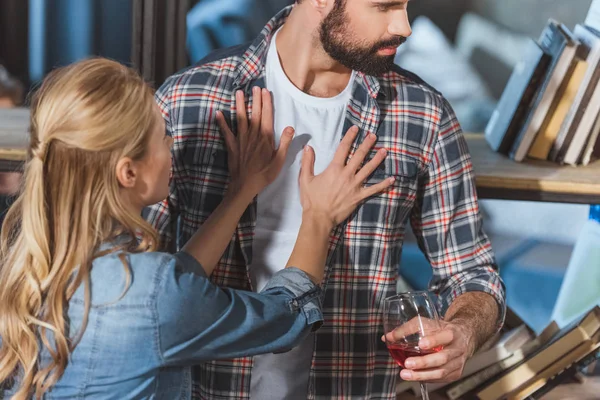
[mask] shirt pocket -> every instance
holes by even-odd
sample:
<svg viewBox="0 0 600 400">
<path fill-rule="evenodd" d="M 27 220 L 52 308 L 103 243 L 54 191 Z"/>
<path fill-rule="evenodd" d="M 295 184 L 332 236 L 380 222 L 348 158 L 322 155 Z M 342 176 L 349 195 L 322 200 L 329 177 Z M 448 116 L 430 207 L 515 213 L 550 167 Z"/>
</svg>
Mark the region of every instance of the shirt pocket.
<svg viewBox="0 0 600 400">
<path fill-rule="evenodd" d="M 408 188 L 412 187 L 416 188 L 419 168 L 417 161 L 410 157 L 389 152 L 381 164 L 377 168 L 367 179 L 364 186 L 371 186 L 387 178 L 392 177 L 396 178 L 395 187 L 400 186 Z M 369 161 L 376 153 L 372 152 L 369 156 Z"/>
<path fill-rule="evenodd" d="M 375 223 L 385 230 L 395 230 L 400 228 L 404 224 L 412 209 L 416 196 L 418 184 L 419 166 L 418 161 L 406 155 L 389 152 L 386 158 L 368 178 L 363 186 L 368 187 L 374 185 L 390 177 L 395 177 L 394 183 L 383 192 L 371 197 L 365 201 L 362 208 L 364 209 L 363 218 L 368 221 Z M 371 156 L 375 155 L 374 151 Z"/>
</svg>

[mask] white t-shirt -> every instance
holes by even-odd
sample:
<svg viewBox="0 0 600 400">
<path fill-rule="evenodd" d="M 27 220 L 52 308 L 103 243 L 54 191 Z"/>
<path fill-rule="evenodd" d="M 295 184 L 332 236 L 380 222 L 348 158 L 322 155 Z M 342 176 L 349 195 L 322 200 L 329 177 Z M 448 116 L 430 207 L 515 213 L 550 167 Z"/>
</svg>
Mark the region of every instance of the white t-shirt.
<svg viewBox="0 0 600 400">
<path fill-rule="evenodd" d="M 296 88 L 288 78 L 282 68 L 277 52 L 275 34 L 268 52 L 266 68 L 266 85 L 273 95 L 274 111 L 275 143 L 279 144 L 281 134 L 287 126 L 295 127 L 295 135 L 289 150 L 284 167 L 277 179 L 258 195 L 257 221 L 253 241 L 252 263 L 249 268 L 254 289 L 260 292 L 274 273 L 284 268 L 291 254 L 300 228 L 302 211 L 298 183 L 303 147 L 308 144 L 314 148 L 316 156 L 314 172 L 318 174 L 324 171 L 332 160 L 341 139 L 347 105 L 351 95 L 354 74 L 345 90 L 336 96 L 329 98 L 320 98 L 311 96 Z"/>
<path fill-rule="evenodd" d="M 252 261 L 249 271 L 254 290 L 261 291 L 274 273 L 285 267 L 297 238 L 301 222 L 302 211 L 298 184 L 303 148 L 308 144 L 314 148 L 316 156 L 314 174 L 322 173 L 332 160 L 341 140 L 347 106 L 351 96 L 355 74 L 353 73 L 345 90 L 332 98 L 319 98 L 308 95 L 295 87 L 285 74 L 278 56 L 275 34 L 271 42 L 267 57 L 266 70 L 266 87 L 273 93 L 275 140 L 277 146 L 285 126 L 295 127 L 295 135 L 289 150 L 284 167 L 277 179 L 258 195 L 258 205 L 256 225 L 253 241 Z M 290 352 L 279 354 L 270 354 L 254 357 L 251 384 L 251 399 L 262 400 L 305 400 L 307 394 L 309 374 L 313 350 L 314 336 L 310 335 L 306 340 Z"/>
</svg>

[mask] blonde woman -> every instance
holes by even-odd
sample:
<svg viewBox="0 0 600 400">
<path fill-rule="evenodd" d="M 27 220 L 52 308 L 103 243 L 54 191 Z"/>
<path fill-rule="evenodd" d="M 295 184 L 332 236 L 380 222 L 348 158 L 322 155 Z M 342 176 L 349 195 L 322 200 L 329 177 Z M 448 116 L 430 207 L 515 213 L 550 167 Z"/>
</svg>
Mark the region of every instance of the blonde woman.
<svg viewBox="0 0 600 400">
<path fill-rule="evenodd" d="M 364 167 L 360 168 L 375 139 L 368 136 L 346 166 L 345 161 L 357 130 L 349 130 L 329 167 L 321 175 L 313 175 L 314 152 L 308 147 L 303 154 L 303 171 L 299 180 L 302 195 L 303 219 L 296 246 L 285 269 L 275 275 L 261 294 L 218 288 L 207 279 L 229 243 L 239 219 L 253 198 L 278 175 L 294 131 L 287 129 L 277 150 L 273 150 L 271 98 L 267 92 L 258 92 L 249 122 L 246 117 L 243 95 L 237 97 L 238 137 L 228 129 L 222 114 L 217 116 L 229 153 L 231 181 L 226 198 L 179 254 L 156 253 L 156 232 L 140 217 L 142 209 L 167 197 L 172 139 L 165 135 L 164 123 L 151 91 L 133 71 L 111 60 L 91 59 L 55 71 L 45 79 L 32 104 L 30 159 L 26 166 L 22 192 L 8 214 L 2 234 L 0 282 L 0 377 L 7 399 L 46 398 L 126 399 L 131 398 L 185 399 L 191 397 L 190 371 L 186 366 L 205 360 L 288 350 L 322 322 L 318 283 L 322 279 L 330 230 L 348 216 L 362 200 L 384 190 L 393 182 L 389 179 L 367 188 L 362 184 L 386 156 L 382 149 Z"/>
</svg>

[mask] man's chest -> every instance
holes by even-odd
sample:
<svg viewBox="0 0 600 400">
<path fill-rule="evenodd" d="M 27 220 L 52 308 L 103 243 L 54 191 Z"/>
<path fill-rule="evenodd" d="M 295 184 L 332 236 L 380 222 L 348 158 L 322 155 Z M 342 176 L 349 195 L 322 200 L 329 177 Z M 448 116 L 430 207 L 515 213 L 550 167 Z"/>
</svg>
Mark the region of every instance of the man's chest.
<svg viewBox="0 0 600 400">
<path fill-rule="evenodd" d="M 395 183 L 388 191 L 365 200 L 346 222 L 344 235 L 360 237 L 361 242 L 386 240 L 386 238 L 395 238 L 398 233 L 403 230 L 417 200 L 419 183 L 418 165 L 413 157 L 407 156 L 400 151 L 395 151 L 385 144 L 377 145 L 390 149 L 388 156 L 382 164 L 364 183 L 365 188 L 392 176 L 396 178 Z M 298 226 L 301 213 L 300 194 L 297 181 L 304 144 L 309 144 L 315 148 L 318 162 L 315 168 L 315 173 L 320 173 L 328 166 L 339 143 L 340 137 L 328 143 L 315 143 L 307 133 L 305 136 L 296 134 L 293 144 L 290 148 L 284 167 L 275 181 L 261 192 L 250 206 L 240 222 L 240 229 L 251 234 L 256 226 L 257 219 L 270 219 L 276 223 L 291 221 Z M 183 229 L 191 234 L 200 226 L 216 208 L 222 200 L 226 192 L 229 180 L 227 153 L 223 143 L 207 142 L 194 148 L 195 158 L 187 160 L 184 166 L 186 181 L 182 186 L 187 193 L 185 204 L 181 205 Z"/>
<path fill-rule="evenodd" d="M 402 105 L 398 103 L 379 106 L 375 102 L 359 103 L 352 97 L 340 112 L 325 113 L 321 119 L 313 113 L 293 107 L 282 96 L 274 102 L 276 143 L 284 128 L 288 126 L 296 127 L 295 138 L 289 151 L 283 171 L 272 186 L 259 195 L 240 221 L 240 231 L 251 236 L 256 225 L 257 209 L 280 202 L 282 207 L 271 207 L 269 211 L 277 215 L 293 209 L 294 214 L 298 212 L 299 198 L 297 180 L 303 147 L 308 144 L 314 147 L 317 154 L 315 172 L 320 173 L 327 167 L 345 131 L 355 124 L 359 127 L 359 135 L 352 148 L 350 157 L 367 135 L 372 132 L 378 136 L 372 155 L 380 148 L 387 148 L 388 154 L 382 165 L 365 181 L 365 186 L 370 186 L 388 177 L 396 177 L 394 185 L 386 192 L 366 200 L 346 222 L 344 236 L 362 236 L 361 241 L 377 241 L 395 237 L 402 231 L 419 195 L 419 178 L 424 168 L 432 123 L 416 113 L 412 116 L 410 104 Z M 185 232 L 193 233 L 218 205 L 226 191 L 229 179 L 227 152 L 216 123 L 204 121 L 196 129 L 187 123 L 181 135 L 184 139 L 180 142 L 185 154 L 179 166 L 183 180 L 177 184 L 185 193 L 181 207 L 184 236 L 188 236 Z M 235 130 L 234 106 L 229 119 Z M 211 115 L 210 110 L 202 109 L 200 115 Z M 296 207 L 290 207 L 289 202 L 295 203 Z M 251 114 L 251 102 L 247 108 Z"/>
</svg>

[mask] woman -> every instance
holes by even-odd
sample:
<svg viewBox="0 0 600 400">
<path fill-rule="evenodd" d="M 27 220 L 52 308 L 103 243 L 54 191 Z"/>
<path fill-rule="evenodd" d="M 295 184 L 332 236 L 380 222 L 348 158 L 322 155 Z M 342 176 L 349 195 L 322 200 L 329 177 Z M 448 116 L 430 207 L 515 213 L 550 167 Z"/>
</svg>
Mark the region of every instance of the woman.
<svg viewBox="0 0 600 400">
<path fill-rule="evenodd" d="M 296 245 L 285 269 L 275 275 L 261 294 L 217 288 L 207 279 L 230 241 L 239 218 L 257 193 L 277 177 L 294 131 L 287 129 L 277 150 L 273 151 L 272 110 L 268 92 L 255 92 L 252 117 L 248 122 L 241 93 L 237 96 L 238 136 L 232 134 L 220 113 L 217 118 L 225 136 L 232 179 L 225 199 L 179 254 L 156 253 L 156 233 L 140 216 L 142 209 L 167 197 L 172 139 L 165 135 L 164 122 L 150 90 L 132 70 L 112 61 L 93 58 L 50 73 L 35 96 L 32 105 L 30 160 L 26 166 L 22 192 L 7 216 L 3 230 L 0 278 L 0 378 L 12 398 L 166 398 L 190 398 L 190 365 L 205 360 L 280 351 L 291 348 L 322 321 L 317 283 L 322 279 L 330 231 L 353 211 L 359 202 L 389 187 L 391 179 L 366 188 L 362 184 L 386 155 L 382 149 L 364 167 L 360 168 L 375 139 L 370 135 L 345 166 L 346 159 L 357 130 L 349 130 L 328 169 L 317 177 L 313 175 L 314 152 L 306 148 L 300 180 L 304 216 Z"/>
</svg>

